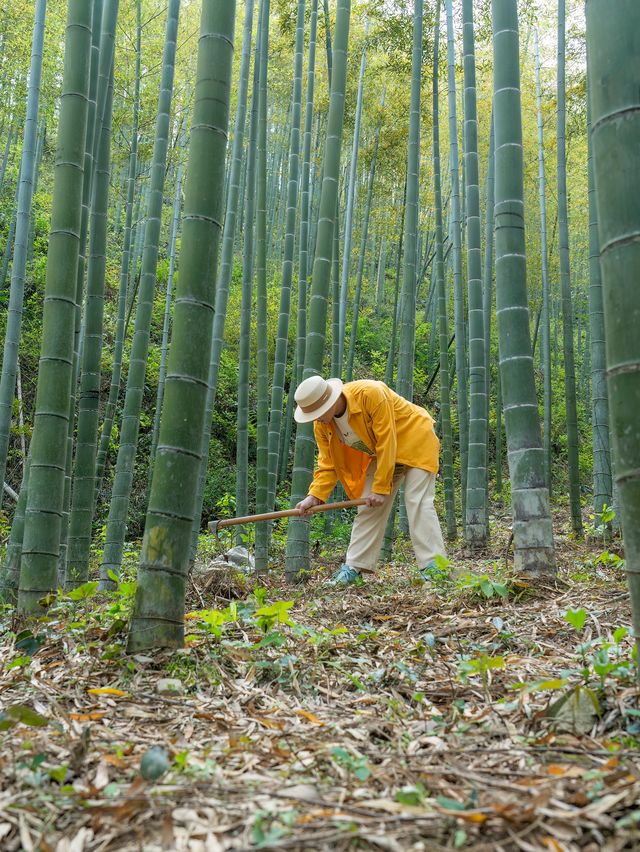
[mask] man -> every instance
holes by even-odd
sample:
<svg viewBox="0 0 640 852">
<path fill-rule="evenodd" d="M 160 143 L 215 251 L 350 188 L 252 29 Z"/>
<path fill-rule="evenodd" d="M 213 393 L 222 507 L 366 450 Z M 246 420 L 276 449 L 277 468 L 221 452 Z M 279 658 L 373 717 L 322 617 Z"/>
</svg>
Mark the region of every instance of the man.
<svg viewBox="0 0 640 852">
<path fill-rule="evenodd" d="M 314 506 L 325 502 L 339 479 L 350 500 L 366 496 L 367 504 L 358 508 L 345 561 L 330 583 L 336 585 L 349 585 L 374 572 L 383 541 L 386 524 L 399 486 L 404 481 L 404 493 L 411 538 L 421 574 L 426 580 L 437 568 L 435 556 L 445 555 L 442 533 L 434 505 L 435 481 L 439 465 L 439 441 L 433 429 L 433 420 L 426 410 L 405 400 L 380 381 L 365 380 L 345 383 L 336 378 L 324 379 L 317 375 L 304 379 L 295 392 L 296 409 L 294 416 L 298 423 L 314 422 L 314 432 L 319 452 L 318 462 L 308 496 L 296 505 L 305 515 Z"/>
</svg>

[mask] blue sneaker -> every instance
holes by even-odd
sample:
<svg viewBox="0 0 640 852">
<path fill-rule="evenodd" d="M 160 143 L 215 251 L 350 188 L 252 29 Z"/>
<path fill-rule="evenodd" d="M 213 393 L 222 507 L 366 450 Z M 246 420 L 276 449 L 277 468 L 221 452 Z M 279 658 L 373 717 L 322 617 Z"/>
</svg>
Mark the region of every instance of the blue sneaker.
<svg viewBox="0 0 640 852">
<path fill-rule="evenodd" d="M 423 581 L 427 583 L 431 583 L 441 577 L 443 573 L 434 559 L 433 559 L 428 562 L 424 568 L 420 569 L 419 574 Z"/>
<path fill-rule="evenodd" d="M 361 573 L 356 569 L 346 564 L 343 564 L 333 577 L 328 581 L 328 585 L 335 586 L 345 586 L 353 584 L 362 584 L 363 581 Z"/>
</svg>

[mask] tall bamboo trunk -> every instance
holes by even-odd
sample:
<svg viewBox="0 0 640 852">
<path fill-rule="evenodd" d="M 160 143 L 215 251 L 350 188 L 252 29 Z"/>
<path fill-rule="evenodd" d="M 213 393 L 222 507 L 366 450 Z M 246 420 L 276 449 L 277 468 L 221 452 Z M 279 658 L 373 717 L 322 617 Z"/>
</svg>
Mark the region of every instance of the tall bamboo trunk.
<svg viewBox="0 0 640 852">
<path fill-rule="evenodd" d="M 309 315 L 309 332 L 305 355 L 304 378 L 322 372 L 326 332 L 326 326 L 336 212 L 344 114 L 348 44 L 351 6 L 350 0 L 338 0 L 333 51 L 333 67 L 324 166 L 316 251 L 314 262 Z M 297 429 L 291 499 L 294 504 L 306 494 L 312 477 L 314 445 L 310 423 Z M 289 579 L 298 578 L 309 566 L 308 539 L 308 522 L 293 518 L 288 529 L 286 560 L 286 574 Z"/>
<path fill-rule="evenodd" d="M 227 200 L 223 234 L 219 274 L 216 286 L 212 347 L 209 371 L 202 449 L 202 460 L 199 476 L 191 544 L 190 562 L 195 562 L 200 529 L 209 456 L 212 416 L 216 398 L 220 360 L 223 347 L 229 292 L 233 270 L 234 250 L 238 228 L 238 204 L 244 197 L 244 188 L 241 184 L 244 145 L 254 9 L 254 0 L 248 0 L 245 5 L 241 64 L 231 162 L 229 170 Z M 246 187 L 246 167 L 244 173 L 244 183 Z"/>
<path fill-rule="evenodd" d="M 102 34 L 103 0 L 95 0 L 93 11 L 93 19 L 88 109 L 82 196 L 82 208 L 79 245 L 78 264 L 76 274 L 75 319 L 73 335 L 73 358 L 67 441 L 67 445 L 58 568 L 58 585 L 63 585 L 66 577 L 68 532 L 71 503 L 71 490 L 74 455 L 74 445 L 76 410 L 76 399 L 82 354 L 82 337 L 83 331 L 82 312 L 85 290 L 86 257 L 92 196 L 93 181 L 95 164 L 93 146 L 97 116 L 97 107 Z"/>
<path fill-rule="evenodd" d="M 92 9 L 84 0 L 69 0 L 65 44 L 65 62 L 58 129 L 58 153 L 54 176 L 53 204 L 47 263 L 40 366 L 38 374 L 33 435 L 31 445 L 31 469 L 26 511 L 18 606 L 21 611 L 36 612 L 40 610 L 40 599 L 56 589 L 65 470 L 61 460 L 66 458 L 73 355 L 79 237 L 82 207 L 83 168 L 86 137 L 91 53 Z"/>
<path fill-rule="evenodd" d="M 103 560 L 101 567 L 101 586 L 107 589 L 120 572 L 126 533 L 126 525 L 133 480 L 149 345 L 151 317 L 153 308 L 169 134 L 170 116 L 173 88 L 180 0 L 169 0 L 165 36 L 152 165 L 150 180 L 142 265 L 121 427 L 120 440 L 108 517 Z"/>
<path fill-rule="evenodd" d="M 640 438 L 638 428 L 638 407 L 640 399 L 640 358 L 638 328 L 640 320 L 640 290 L 637 285 L 640 265 L 640 175 L 637 156 L 640 145 L 640 6 L 633 0 L 619 0 L 616 5 L 600 0 L 588 0 L 586 8 L 589 89 L 592 115 L 592 142 L 602 279 L 610 417 L 615 463 L 615 476 L 620 492 L 625 548 L 625 565 L 630 589 L 637 654 L 640 660 Z M 637 664 L 636 671 L 640 684 L 640 668 Z"/>
<path fill-rule="evenodd" d="M 403 283 L 400 315 L 401 320 L 398 355 L 398 367 L 396 389 L 399 394 L 410 401 L 413 399 L 413 376 L 415 364 L 415 329 L 416 325 L 417 253 L 418 210 L 420 186 L 419 176 L 420 156 L 420 119 L 422 58 L 423 6 L 422 0 L 415 0 L 413 26 L 412 70 L 407 168 Z"/>
<path fill-rule="evenodd" d="M 463 0 L 464 90 L 465 147 L 464 152 L 467 216 L 467 249 L 469 324 L 469 389 L 470 399 L 469 444 L 465 530 L 466 541 L 475 547 L 485 546 L 488 535 L 486 472 L 486 453 L 488 430 L 486 403 L 487 394 L 482 281 L 482 255 L 480 209 L 479 172 L 477 142 L 477 116 L 474 29 L 472 0 Z"/>
<path fill-rule="evenodd" d="M 36 0 L 34 17 L 28 93 L 21 160 L 13 260 L 0 385 L 0 486 L 4 482 L 15 388 L 24 295 L 24 286 L 29 238 L 36 155 L 36 143 L 46 8 L 46 0 Z M 2 503 L 2 492 L 0 492 L 0 506 Z"/>
<path fill-rule="evenodd" d="M 345 376 L 347 381 L 352 381 L 356 345 L 357 341 L 360 304 L 370 220 L 372 205 L 381 128 L 381 123 L 378 123 L 375 134 L 374 145 L 370 166 L 367 195 L 363 220 L 358 265 L 356 279 L 356 286 L 353 305 L 350 342 Z M 384 107 L 385 92 L 383 91 L 380 105 L 381 111 Z"/>
<path fill-rule="evenodd" d="M 267 287 L 267 176 L 266 172 L 267 156 L 267 117 L 269 28 L 270 0 L 262 0 L 264 9 L 261 33 L 257 151 L 256 268 L 256 480 L 256 512 L 261 513 L 268 511 L 268 421 L 269 417 L 268 370 Z M 256 529 L 255 563 L 257 572 L 266 572 L 268 557 L 268 539 L 269 527 L 265 524 L 259 524 Z"/>
<path fill-rule="evenodd" d="M 546 480 L 531 349 L 525 254 L 522 128 L 520 94 L 519 47 L 517 0 L 492 0 L 494 71 L 494 107 L 496 168 L 495 211 L 496 233 L 496 297 L 500 366 L 512 499 L 515 570 L 532 576 L 555 575 L 555 554 Z"/>
<path fill-rule="evenodd" d="M 174 322 L 159 439 L 141 555 L 138 585 L 128 642 L 129 650 L 160 646 L 177 647 L 183 645 L 185 594 L 197 483 L 199 474 L 212 334 L 211 280 L 215 282 L 224 190 L 225 154 L 227 142 L 236 2 L 229 0 L 224 4 L 210 0 L 203 0 L 198 55 L 198 66 L 185 201 L 179 277 L 174 312 Z"/>
<path fill-rule="evenodd" d="M 573 531 L 578 535 L 582 535 L 582 528 L 578 447 L 578 431 L 573 332 L 573 314 L 570 269 L 566 165 L 566 147 L 565 132 L 566 128 L 565 53 L 565 0 L 558 0 L 557 127 L 558 220 L 559 245 L 560 253 L 560 276 L 562 299 L 564 367 L 569 484 L 569 492 Z"/>
<path fill-rule="evenodd" d="M 87 291 L 85 303 L 85 329 L 79 400 L 74 474 L 72 484 L 72 497 L 68 539 L 68 559 L 65 582 L 69 588 L 86 582 L 88 578 L 91 531 L 94 508 L 96 461 L 103 333 L 105 292 L 108 199 L 111 151 L 111 132 L 113 97 L 113 66 L 110 71 L 95 168 L 93 196 L 90 226 L 90 256 L 87 274 Z"/>
<path fill-rule="evenodd" d="M 457 387 L 456 402 L 458 417 L 459 445 L 460 460 L 462 517 L 466 518 L 466 503 L 469 431 L 468 420 L 468 395 L 466 361 L 466 339 L 462 263 L 462 218 L 460 194 L 455 64 L 455 54 L 452 0 L 445 0 L 447 16 L 447 46 L 449 129 L 451 188 L 451 222 L 453 257 L 455 344 L 455 363 Z"/>
<path fill-rule="evenodd" d="M 438 298 L 440 357 L 440 421 L 442 440 L 442 471 L 445 493 L 445 508 L 447 537 L 450 541 L 456 538 L 455 493 L 453 475 L 453 457 L 448 355 L 449 339 L 443 247 L 443 227 L 440 152 L 439 109 L 439 81 L 438 62 L 439 54 L 441 2 L 438 0 L 436 16 L 436 28 L 434 38 L 433 81 L 433 161 L 436 229 L 436 275 Z"/>
<path fill-rule="evenodd" d="M 538 32 L 536 28 L 535 35 L 537 119 L 538 125 L 538 173 L 540 208 L 540 229 L 543 301 L 541 355 L 544 389 L 543 440 L 545 455 L 545 467 L 547 484 L 550 492 L 552 487 L 551 466 L 551 426 L 552 404 L 552 385 L 551 362 L 550 286 L 548 268 L 547 223 L 546 186 L 544 148 L 544 135 L 541 94 L 540 56 L 539 51 Z"/>
<path fill-rule="evenodd" d="M 299 175 L 302 85 L 303 63 L 304 31 L 306 0 L 299 0 L 296 33 L 292 106 L 291 146 L 289 156 L 287 200 L 287 213 L 281 283 L 280 304 L 276 343 L 269 424 L 268 489 L 268 511 L 273 511 L 275 500 L 282 423 L 285 376 L 287 356 L 292 282 L 294 257 Z M 266 526 L 267 533 L 270 527 Z"/>
<path fill-rule="evenodd" d="M 96 499 L 102 482 L 108 449 L 111 441 L 116 406 L 120 390 L 126 317 L 128 273 L 131 251 L 132 218 L 137 162 L 140 105 L 142 12 L 141 7 L 141 0 L 137 0 L 136 7 L 137 24 L 136 29 L 136 52 L 133 115 L 131 135 L 131 148 L 128 173 L 124 239 L 120 271 L 118 306 L 112 373 L 108 399 L 106 405 L 96 463 Z"/>
<path fill-rule="evenodd" d="M 312 0 L 310 19 L 305 116 L 305 120 L 300 198 L 300 233 L 298 285 L 297 324 L 296 359 L 297 365 L 294 383 L 292 378 L 291 396 L 301 377 L 304 364 L 306 341 L 306 325 L 309 259 L 309 240 L 310 210 L 312 197 L 311 162 L 311 153 L 314 106 L 318 6 L 318 0 Z"/>
<path fill-rule="evenodd" d="M 588 114 L 587 130 L 588 134 L 589 236 L 589 304 L 592 380 L 592 430 L 593 452 L 593 507 L 596 518 L 602 515 L 604 508 L 612 506 L 612 476 L 609 427 L 609 407 L 606 376 L 605 328 L 599 238 L 598 215 L 593 162 L 593 147 L 591 131 L 591 98 L 589 94 L 587 106 Z"/>
<path fill-rule="evenodd" d="M 363 105 L 364 85 L 367 46 L 365 41 L 361 59 L 357 95 L 356 110 L 348 181 L 347 200 L 344 222 L 344 234 L 339 309 L 338 359 L 336 376 L 341 375 L 344 361 L 344 343 L 346 335 L 346 309 L 348 297 L 354 217 L 354 211 L 357 199 L 357 170 L 359 157 L 360 137 Z"/>
</svg>

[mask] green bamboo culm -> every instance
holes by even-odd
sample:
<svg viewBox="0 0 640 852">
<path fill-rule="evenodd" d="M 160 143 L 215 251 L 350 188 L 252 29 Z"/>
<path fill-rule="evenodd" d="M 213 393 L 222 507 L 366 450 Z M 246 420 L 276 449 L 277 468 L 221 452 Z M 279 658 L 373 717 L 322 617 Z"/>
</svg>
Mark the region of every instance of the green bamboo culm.
<svg viewBox="0 0 640 852">
<path fill-rule="evenodd" d="M 293 272 L 300 164 L 302 80 L 303 66 L 304 30 L 306 7 L 306 0 L 299 0 L 297 17 L 293 85 L 291 139 L 288 171 L 286 224 L 280 295 L 280 303 L 274 362 L 268 442 L 268 511 L 273 511 L 275 500 L 282 424 L 284 390 L 290 319 L 291 292 Z M 268 533 L 269 525 L 263 525 Z"/>
<path fill-rule="evenodd" d="M 351 5 L 350 0 L 338 0 L 334 33 L 331 89 L 317 236 L 309 311 L 309 321 L 303 378 L 322 372 L 326 334 L 326 326 L 333 251 L 333 242 L 340 171 L 340 158 L 343 132 L 346 77 Z M 297 427 L 291 495 L 293 505 L 305 496 L 312 478 L 314 446 L 312 424 L 304 424 Z M 290 519 L 288 530 L 285 569 L 288 580 L 298 579 L 302 572 L 309 569 L 309 528 L 307 520 Z"/>
<path fill-rule="evenodd" d="M 420 138 L 420 105 L 422 60 L 423 4 L 422 0 L 415 0 L 413 26 L 412 70 L 406 186 L 403 283 L 401 295 L 400 324 L 396 389 L 400 395 L 411 401 L 413 397 L 413 378 L 415 363 L 416 295 L 417 285 L 416 271 L 419 192 Z"/>
<path fill-rule="evenodd" d="M 489 423 L 491 394 L 491 352 L 492 330 L 493 286 L 494 230 L 495 161 L 495 141 L 493 115 L 492 110 L 486 181 L 486 196 L 485 233 L 483 279 L 483 301 L 485 345 L 486 413 L 487 424 Z M 486 456 L 486 479 L 487 497 L 489 492 L 489 441 L 487 435 Z"/>
<path fill-rule="evenodd" d="M 451 223 L 453 255 L 455 345 L 455 364 L 457 388 L 456 400 L 457 406 L 460 455 L 462 517 L 466 519 L 467 479 L 469 440 L 467 371 L 466 364 L 466 338 L 463 285 L 462 252 L 462 216 L 460 194 L 456 90 L 454 28 L 453 21 L 452 0 L 445 0 L 447 24 L 448 107 L 451 184 Z"/>
<path fill-rule="evenodd" d="M 610 507 L 613 501 L 609 422 L 609 408 L 606 375 L 605 331 L 598 223 L 598 214 L 594 179 L 591 127 L 591 99 L 589 95 L 587 100 L 589 221 L 589 306 L 592 390 L 593 489 L 593 508 L 596 519 L 601 516 L 605 506 Z"/>
<path fill-rule="evenodd" d="M 84 321 L 85 328 L 80 390 L 79 396 L 75 462 L 68 536 L 68 559 L 65 578 L 65 587 L 72 588 L 88 581 L 91 532 L 94 508 L 99 399 L 101 382 L 100 368 L 102 355 L 105 291 L 109 183 L 110 173 L 112 109 L 113 103 L 113 67 L 111 68 L 95 168 L 90 227 L 90 255 L 87 273 L 87 286 Z"/>
<path fill-rule="evenodd" d="M 296 358 L 297 367 L 290 388 L 291 397 L 295 391 L 295 386 L 301 378 L 304 362 L 306 342 L 306 322 L 309 258 L 309 237 L 311 193 L 311 154 L 314 105 L 316 54 L 317 40 L 318 0 L 312 0 L 310 16 L 305 118 L 300 197 L 300 229 L 298 287 Z"/>
<path fill-rule="evenodd" d="M 467 210 L 467 259 L 469 330 L 469 386 L 470 402 L 468 467 L 465 530 L 466 541 L 473 547 L 481 547 L 486 544 L 488 536 L 486 469 L 488 427 L 486 398 L 487 394 L 483 302 L 482 266 L 477 117 L 473 0 L 463 0 L 464 94 L 464 154 Z"/>
<path fill-rule="evenodd" d="M 13 143 L 15 142 L 14 130 L 13 126 L 10 126 L 3 156 L 2 163 L 0 166 L 0 190 L 2 189 L 7 171 L 7 167 Z"/>
<path fill-rule="evenodd" d="M 537 402 L 530 337 L 525 251 L 522 129 L 520 93 L 519 42 L 517 0 L 492 0 L 494 76 L 494 110 L 496 173 L 495 198 L 496 250 L 496 306 L 500 365 L 512 500 L 515 571 L 532 577 L 555 575 L 555 554 Z"/>
<path fill-rule="evenodd" d="M 92 24 L 92 7 L 84 0 L 69 0 L 65 41 L 65 58 L 59 120 L 57 153 L 54 177 L 53 202 L 46 275 L 41 353 L 37 384 L 34 427 L 30 450 L 31 460 L 18 598 L 19 611 L 33 613 L 40 611 L 40 599 L 56 589 L 63 499 L 73 357 L 79 237 L 82 207 L 83 171 L 87 123 Z"/>
<path fill-rule="evenodd" d="M 27 502 L 30 465 L 30 456 L 28 456 L 25 466 L 18 500 L 14 510 L 10 534 L 7 544 L 5 557 L 0 574 L 0 601 L 11 604 L 16 603 L 20 573 L 26 504 Z"/>
<path fill-rule="evenodd" d="M 560 257 L 560 276 L 562 300 L 564 367 L 569 485 L 570 504 L 573 530 L 576 535 L 582 535 L 583 530 L 581 513 L 579 463 L 578 430 L 573 332 L 573 314 L 570 268 L 566 166 L 566 113 L 565 58 L 565 0 L 558 0 L 558 41 L 557 84 L 557 167 L 558 189 L 558 226 Z"/>
<path fill-rule="evenodd" d="M 245 4 L 242 51 L 233 143 L 229 171 L 227 200 L 218 279 L 216 286 L 212 349 L 209 369 L 201 468 L 199 476 L 191 544 L 190 563 L 195 562 L 200 530 L 208 465 L 213 408 L 215 404 L 221 355 L 224 343 L 224 332 L 231 279 L 233 270 L 233 260 L 238 220 L 238 201 L 244 198 L 241 186 L 241 178 L 245 133 L 254 11 L 254 0 L 248 0 Z"/>
<path fill-rule="evenodd" d="M 339 304 L 338 356 L 336 376 L 340 376 L 343 370 L 344 360 L 344 345 L 346 334 L 346 320 L 351 258 L 354 217 L 354 211 L 356 203 L 358 183 L 357 174 L 363 106 L 364 82 L 366 67 L 366 57 L 367 49 L 366 40 L 367 26 L 365 32 L 365 44 L 362 51 L 358 84 L 353 136 L 347 190 L 347 198 L 344 222 L 343 249 Z"/>
<path fill-rule="evenodd" d="M 640 423 L 638 416 L 640 401 L 640 355 L 638 331 L 640 320 L 640 290 L 637 285 L 640 262 L 640 175 L 637 156 L 640 144 L 640 6 L 633 0 L 620 0 L 615 4 L 600 0 L 587 0 L 586 9 L 588 70 L 591 107 L 593 164 L 597 205 L 606 344 L 606 359 L 611 429 L 615 463 L 615 474 L 620 496 L 625 549 L 625 564 L 630 591 L 637 653 L 640 657 Z M 640 684 L 640 668 L 637 664 L 636 671 Z"/>
<path fill-rule="evenodd" d="M 180 0 L 169 0 L 165 36 L 155 138 L 150 180 L 142 265 L 121 427 L 120 440 L 108 517 L 103 558 L 100 575 L 102 588 L 109 588 L 113 583 L 113 575 L 119 575 L 125 541 L 127 517 L 132 486 L 146 371 L 156 277 L 171 110 Z"/>
<path fill-rule="evenodd" d="M 433 161 L 436 229 L 436 276 L 438 299 L 440 358 L 440 415 L 442 446 L 442 473 L 445 495 L 446 532 L 450 541 L 455 539 L 457 532 L 456 526 L 455 499 L 453 472 L 453 460 L 448 349 L 449 339 L 446 291 L 444 268 L 442 203 L 440 153 L 439 112 L 439 75 L 438 70 L 441 4 L 438 0 L 436 12 L 436 25 L 434 39 L 433 72 Z"/>
<path fill-rule="evenodd" d="M 132 219 L 137 161 L 140 103 L 141 61 L 141 36 L 142 32 L 141 9 L 141 0 L 136 1 L 136 53 L 132 127 L 131 132 L 131 147 L 128 173 L 124 236 L 121 260 L 116 330 L 113 351 L 113 366 L 108 399 L 106 404 L 96 462 L 96 499 L 102 483 L 108 450 L 111 440 L 116 406 L 120 390 L 126 314 L 128 274 L 131 252 Z"/>
<path fill-rule="evenodd" d="M 257 137 L 258 120 L 261 38 L 257 37 L 256 42 L 253 77 L 251 111 L 247 154 L 246 201 L 242 271 L 237 409 L 236 466 L 236 515 L 241 516 L 248 514 L 248 448 L 250 357 L 251 342 L 252 286 L 253 282 L 256 194 Z M 246 532 L 244 527 L 237 526 L 235 535 L 238 544 L 243 543 Z M 264 7 L 261 2 L 257 32 L 261 33 Z"/>
<path fill-rule="evenodd" d="M 35 7 L 29 78 L 29 82 L 21 159 L 13 259 L 0 384 L 0 488 L 5 480 L 6 465 L 15 390 L 24 296 L 24 287 L 31 217 L 31 205 L 35 178 L 36 144 L 46 9 L 46 0 L 36 0 Z M 0 506 L 2 503 L 2 492 L 0 492 Z"/>
<path fill-rule="evenodd" d="M 84 301 L 87 246 L 92 195 L 94 165 L 93 142 L 96 122 L 99 74 L 101 59 L 101 47 L 103 12 L 103 0 L 95 0 L 93 7 L 93 15 L 89 93 L 82 196 L 82 208 L 76 285 L 73 357 L 71 388 L 69 399 L 69 416 L 63 502 L 61 524 L 58 569 L 58 585 L 63 586 L 66 578 L 67 552 L 74 452 L 76 405 L 82 346 L 82 305 Z"/>
<path fill-rule="evenodd" d="M 270 0 L 262 0 L 263 7 L 260 57 L 257 148 L 256 227 L 256 433 L 256 512 L 261 513 L 268 511 L 268 436 L 269 404 L 268 381 L 267 236 L 267 131 L 268 67 Z M 255 565 L 257 573 L 267 570 L 269 527 L 265 524 L 258 524 L 255 531 Z"/>
<path fill-rule="evenodd" d="M 213 303 L 211 281 L 215 281 L 223 206 L 236 5 L 235 0 L 203 0 L 198 55 L 198 66 L 183 219 L 183 229 L 173 327 L 159 439 L 142 548 L 137 590 L 128 642 L 129 651 L 161 646 L 182 647 L 184 638 L 184 609 L 191 534 L 194 520 L 195 500 L 200 465 L 212 335 Z"/>
<path fill-rule="evenodd" d="M 540 208 L 540 233 L 543 300 L 541 354 L 543 374 L 544 399 L 543 422 L 543 442 L 545 453 L 545 461 L 546 479 L 550 494 L 552 489 L 551 440 L 552 396 L 550 307 L 550 287 L 548 267 L 547 223 L 546 187 L 544 146 L 544 130 L 542 110 L 540 62 L 538 32 L 536 28 L 535 33 L 537 117 L 538 125 L 538 173 Z"/>
<path fill-rule="evenodd" d="M 159 368 L 158 383 L 150 452 L 150 469 L 152 469 L 158 438 L 161 412 L 164 395 L 164 386 L 169 345 L 169 334 L 174 281 L 176 266 L 176 246 L 180 225 L 182 205 L 182 190 L 184 171 L 184 160 L 182 153 L 186 145 L 185 134 L 186 130 L 187 116 L 186 110 L 183 119 L 183 130 L 181 134 L 179 160 L 176 172 L 174 196 L 170 229 L 169 244 L 169 266 L 165 296 L 165 305 L 161 343 L 161 355 Z"/>
<path fill-rule="evenodd" d="M 385 383 L 390 387 L 394 387 L 394 369 L 396 350 L 397 329 L 398 325 L 400 302 L 401 277 L 404 231 L 404 225 L 406 208 L 407 188 L 407 179 L 405 174 L 403 194 L 403 200 L 399 216 L 398 241 L 396 256 L 395 278 L 391 336 L 385 369 Z"/>
<path fill-rule="evenodd" d="M 373 202 L 373 193 L 375 182 L 376 169 L 381 129 L 381 121 L 379 121 L 375 130 L 374 144 L 369 173 L 367 196 L 365 203 L 364 217 L 361 228 L 361 237 L 355 290 L 352 313 L 351 331 L 349 349 L 345 374 L 346 381 L 352 381 L 355 353 L 358 334 L 358 327 L 360 304 L 370 219 Z M 381 114 L 384 108 L 386 93 L 383 89 L 380 105 Z"/>
</svg>

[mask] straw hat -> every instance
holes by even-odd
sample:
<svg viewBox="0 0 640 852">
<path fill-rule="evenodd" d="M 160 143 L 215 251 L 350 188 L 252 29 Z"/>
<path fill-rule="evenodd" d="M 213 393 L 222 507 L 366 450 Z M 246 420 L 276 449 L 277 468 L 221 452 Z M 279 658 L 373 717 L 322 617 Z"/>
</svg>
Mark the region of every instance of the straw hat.
<svg viewBox="0 0 640 852">
<path fill-rule="evenodd" d="M 343 382 L 338 378 L 323 379 L 319 374 L 308 378 L 301 382 L 296 391 L 294 397 L 297 407 L 294 413 L 295 420 L 299 423 L 311 422 L 324 414 L 336 403 L 342 391 Z"/>
</svg>

